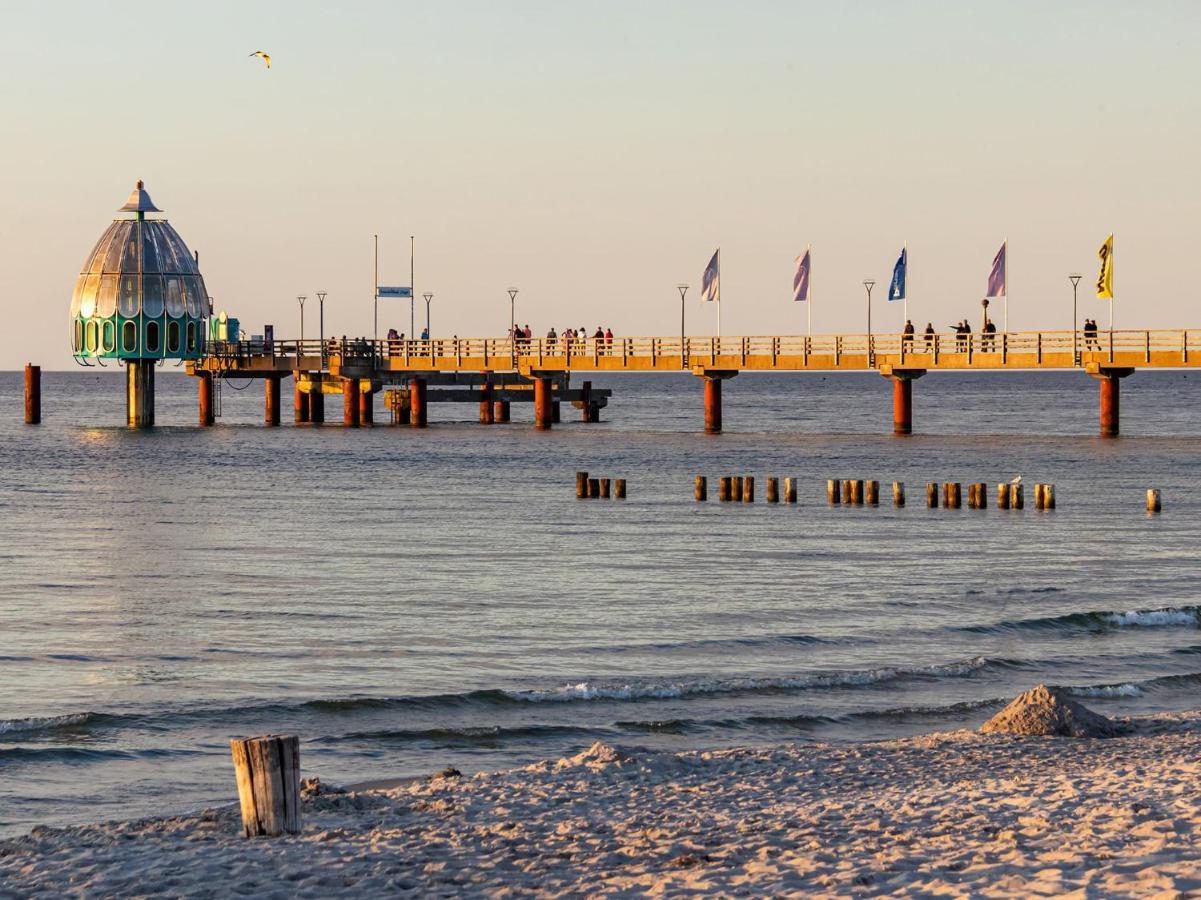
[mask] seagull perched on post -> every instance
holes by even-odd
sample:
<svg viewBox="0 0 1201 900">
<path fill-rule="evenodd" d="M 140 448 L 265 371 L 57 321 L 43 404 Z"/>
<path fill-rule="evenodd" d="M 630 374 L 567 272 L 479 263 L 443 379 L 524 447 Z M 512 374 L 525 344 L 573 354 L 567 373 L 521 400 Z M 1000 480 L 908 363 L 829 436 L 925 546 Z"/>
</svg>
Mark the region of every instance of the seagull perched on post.
<svg viewBox="0 0 1201 900">
<path fill-rule="evenodd" d="M 1010 484 L 1014 486 L 1020 485 L 1022 481 L 1022 477 L 1020 474 L 1011 480 Z"/>
<path fill-rule="evenodd" d="M 271 56 L 262 50 L 257 50 L 248 55 L 251 57 L 260 57 L 265 61 L 267 69 L 271 69 Z"/>
</svg>

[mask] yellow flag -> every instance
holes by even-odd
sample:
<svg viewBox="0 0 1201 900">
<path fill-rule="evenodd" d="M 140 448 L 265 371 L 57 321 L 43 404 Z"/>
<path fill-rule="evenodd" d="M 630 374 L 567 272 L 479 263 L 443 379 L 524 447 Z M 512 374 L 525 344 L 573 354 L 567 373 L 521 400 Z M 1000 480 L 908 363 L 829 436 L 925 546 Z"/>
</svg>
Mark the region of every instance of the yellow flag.
<svg viewBox="0 0 1201 900">
<path fill-rule="evenodd" d="M 1113 299 L 1113 237 L 1111 233 L 1098 251 L 1098 255 L 1101 261 L 1101 265 L 1096 284 L 1096 295 L 1098 299 Z"/>
</svg>

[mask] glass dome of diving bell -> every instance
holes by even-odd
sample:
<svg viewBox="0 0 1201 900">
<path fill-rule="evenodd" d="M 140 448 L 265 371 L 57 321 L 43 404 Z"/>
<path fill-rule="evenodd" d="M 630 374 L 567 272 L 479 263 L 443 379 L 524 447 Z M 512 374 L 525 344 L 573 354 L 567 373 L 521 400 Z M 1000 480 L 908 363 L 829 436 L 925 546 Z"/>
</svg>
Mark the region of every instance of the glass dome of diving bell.
<svg viewBox="0 0 1201 900">
<path fill-rule="evenodd" d="M 209 299 L 196 260 L 176 230 L 164 219 L 147 219 L 147 213 L 160 213 L 151 200 L 140 180 L 120 211 L 133 215 L 115 220 L 103 233 L 88 256 L 77 279 L 70 309 L 72 350 L 77 360 L 102 359 L 136 360 L 197 359 L 203 355 L 205 336 L 204 322 L 209 314 Z"/>
</svg>

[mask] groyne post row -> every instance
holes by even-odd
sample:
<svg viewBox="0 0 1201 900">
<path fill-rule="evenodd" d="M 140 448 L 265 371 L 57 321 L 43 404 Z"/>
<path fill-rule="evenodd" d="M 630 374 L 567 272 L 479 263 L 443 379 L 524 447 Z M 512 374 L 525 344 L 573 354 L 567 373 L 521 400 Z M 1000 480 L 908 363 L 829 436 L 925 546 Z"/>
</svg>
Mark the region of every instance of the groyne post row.
<svg viewBox="0 0 1201 900">
<path fill-rule="evenodd" d="M 585 471 L 576 471 L 575 476 L 575 494 L 577 499 L 627 499 L 627 484 L 626 479 L 622 478 L 615 479 L 590 477 L 589 473 Z"/>
</svg>

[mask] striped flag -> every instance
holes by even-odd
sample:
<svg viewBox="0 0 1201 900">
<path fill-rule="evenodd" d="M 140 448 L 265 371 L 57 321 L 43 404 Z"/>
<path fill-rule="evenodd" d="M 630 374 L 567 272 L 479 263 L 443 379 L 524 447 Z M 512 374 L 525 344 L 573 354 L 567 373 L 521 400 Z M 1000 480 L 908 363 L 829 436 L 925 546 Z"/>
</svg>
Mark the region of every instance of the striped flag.
<svg viewBox="0 0 1201 900">
<path fill-rule="evenodd" d="M 986 297 L 991 298 L 1003 297 L 1007 295 L 1007 241 L 1002 244 L 993 261 L 991 270 L 988 279 Z"/>
<path fill-rule="evenodd" d="M 720 301 L 720 248 L 718 248 L 713 255 L 702 276 L 702 301 Z"/>
<path fill-rule="evenodd" d="M 807 302 L 810 298 L 810 281 L 811 251 L 807 248 L 804 254 L 796 258 L 796 267 L 793 282 L 793 298 L 795 302 Z"/>
</svg>

